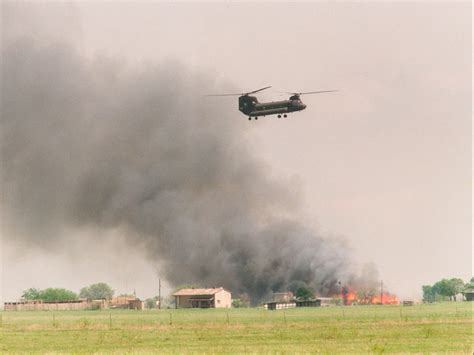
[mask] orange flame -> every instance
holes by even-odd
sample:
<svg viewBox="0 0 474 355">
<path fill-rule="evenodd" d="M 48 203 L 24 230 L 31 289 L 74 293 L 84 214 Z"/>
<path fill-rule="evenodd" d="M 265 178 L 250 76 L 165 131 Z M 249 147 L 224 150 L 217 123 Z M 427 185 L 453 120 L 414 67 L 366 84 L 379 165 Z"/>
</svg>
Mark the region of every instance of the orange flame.
<svg viewBox="0 0 474 355">
<path fill-rule="evenodd" d="M 346 294 L 345 299 L 346 305 L 350 305 L 352 302 L 357 301 L 357 296 L 353 291 L 352 293 L 351 291 Z"/>
<path fill-rule="evenodd" d="M 371 302 L 373 304 L 399 304 L 400 302 L 397 296 L 388 293 L 384 293 L 381 295 L 377 295 L 372 297 Z"/>
<path fill-rule="evenodd" d="M 353 289 L 348 287 L 344 287 L 340 295 L 341 298 L 344 305 L 359 304 L 382 304 L 386 305 L 391 304 L 399 304 L 400 302 L 397 296 L 392 294 L 388 293 L 379 294 L 371 296 L 368 294 L 360 293 L 360 297 Z"/>
</svg>

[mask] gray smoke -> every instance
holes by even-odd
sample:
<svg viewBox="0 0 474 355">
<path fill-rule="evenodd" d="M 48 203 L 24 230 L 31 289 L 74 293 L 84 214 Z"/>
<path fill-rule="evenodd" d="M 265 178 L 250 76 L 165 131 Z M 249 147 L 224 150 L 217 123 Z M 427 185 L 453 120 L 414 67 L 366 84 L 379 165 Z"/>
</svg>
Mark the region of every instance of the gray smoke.
<svg viewBox="0 0 474 355">
<path fill-rule="evenodd" d="M 1 172 L 3 232 L 5 238 L 16 238 L 36 247 L 49 247 L 59 241 L 67 240 L 66 230 L 93 227 L 100 231 L 118 227 L 127 234 L 131 245 L 143 244 L 150 260 L 158 263 L 170 284 L 193 283 L 210 286 L 222 285 L 237 293 L 248 293 L 255 302 L 274 290 L 284 290 L 296 283 L 307 284 L 322 294 L 334 292 L 338 280 L 345 276 L 349 267 L 347 247 L 338 239 L 321 237 L 314 231 L 297 222 L 298 199 L 285 184 L 268 177 L 266 166 L 253 155 L 246 117 L 235 115 L 234 101 L 205 101 L 201 95 L 205 92 L 222 92 L 232 88 L 219 86 L 215 78 L 189 69 L 172 61 L 131 70 L 124 67 L 116 60 L 101 59 L 86 60 L 67 44 L 40 45 L 27 38 L 3 45 L 2 53 Z"/>
</svg>

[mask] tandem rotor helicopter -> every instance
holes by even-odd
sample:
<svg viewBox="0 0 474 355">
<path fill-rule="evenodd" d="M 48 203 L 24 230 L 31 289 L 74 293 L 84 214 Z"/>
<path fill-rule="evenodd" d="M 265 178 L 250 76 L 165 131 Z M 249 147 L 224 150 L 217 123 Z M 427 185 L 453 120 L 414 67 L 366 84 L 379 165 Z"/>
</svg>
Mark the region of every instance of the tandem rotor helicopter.
<svg viewBox="0 0 474 355">
<path fill-rule="evenodd" d="M 204 95 L 207 96 L 239 96 L 239 111 L 248 116 L 249 121 L 253 116 L 256 121 L 259 116 L 275 115 L 276 114 L 278 118 L 284 117 L 286 118 L 288 113 L 305 110 L 306 106 L 300 99 L 301 95 L 326 93 L 339 91 L 337 90 L 330 90 L 294 93 L 288 92 L 280 92 L 292 95 L 287 100 L 268 102 L 259 102 L 256 96 L 249 96 L 272 87 L 268 86 L 266 87 L 245 93 L 222 94 L 210 95 Z"/>
</svg>

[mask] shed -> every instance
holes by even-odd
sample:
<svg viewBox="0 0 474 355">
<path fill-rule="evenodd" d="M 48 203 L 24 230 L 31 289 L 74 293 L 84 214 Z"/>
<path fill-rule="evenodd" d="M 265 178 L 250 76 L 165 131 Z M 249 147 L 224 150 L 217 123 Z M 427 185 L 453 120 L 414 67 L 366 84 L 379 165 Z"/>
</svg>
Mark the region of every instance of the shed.
<svg viewBox="0 0 474 355">
<path fill-rule="evenodd" d="M 320 306 L 322 307 L 325 307 L 334 305 L 334 299 L 330 297 L 319 297 L 316 299 L 320 302 Z"/>
<path fill-rule="evenodd" d="M 466 301 L 474 301 L 474 288 L 468 288 L 463 292 L 464 298 L 465 296 Z"/>
<path fill-rule="evenodd" d="M 139 299 L 135 299 L 133 300 L 129 300 L 128 303 L 128 307 L 129 309 L 138 310 L 143 310 L 144 308 L 144 301 L 142 301 Z"/>
<path fill-rule="evenodd" d="M 174 293 L 176 308 L 231 308 L 231 292 L 221 287 L 218 288 L 188 288 L 182 289 Z"/>
<path fill-rule="evenodd" d="M 276 310 L 285 309 L 294 308 L 298 305 L 294 302 L 280 302 L 272 301 L 274 302 L 269 302 L 264 305 L 265 309 L 270 310 Z"/>
</svg>

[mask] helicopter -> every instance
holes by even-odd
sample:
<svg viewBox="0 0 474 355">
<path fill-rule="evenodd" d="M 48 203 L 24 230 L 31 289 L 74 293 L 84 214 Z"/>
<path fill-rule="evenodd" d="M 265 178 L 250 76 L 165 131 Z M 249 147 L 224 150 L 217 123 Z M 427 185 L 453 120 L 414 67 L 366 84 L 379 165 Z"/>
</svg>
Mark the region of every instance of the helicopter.
<svg viewBox="0 0 474 355">
<path fill-rule="evenodd" d="M 239 110 L 251 120 L 253 116 L 256 121 L 259 116 L 275 115 L 279 118 L 283 117 L 286 118 L 288 113 L 300 111 L 304 110 L 307 106 L 301 101 L 300 97 L 301 95 L 325 93 L 339 91 L 337 90 L 331 90 L 317 91 L 293 93 L 291 92 L 279 92 L 291 95 L 288 100 L 265 102 L 259 102 L 256 96 L 249 96 L 272 87 L 268 86 L 263 88 L 245 93 L 219 94 L 213 95 L 204 95 L 207 96 L 239 96 Z"/>
</svg>

